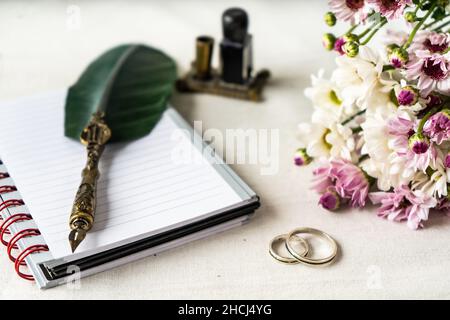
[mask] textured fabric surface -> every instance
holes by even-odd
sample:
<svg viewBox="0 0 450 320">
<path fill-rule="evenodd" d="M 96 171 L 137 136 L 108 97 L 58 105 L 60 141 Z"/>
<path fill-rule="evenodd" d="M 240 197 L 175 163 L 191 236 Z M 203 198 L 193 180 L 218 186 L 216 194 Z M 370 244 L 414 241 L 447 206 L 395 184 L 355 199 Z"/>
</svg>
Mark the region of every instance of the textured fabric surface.
<svg viewBox="0 0 450 320">
<path fill-rule="evenodd" d="M 310 189 L 311 170 L 293 166 L 292 156 L 297 146 L 295 134 L 298 122 L 309 120 L 311 105 L 303 95 L 303 90 L 309 83 L 309 75 L 322 67 L 329 71 L 333 66 L 333 56 L 321 48 L 320 37 L 328 28 L 321 22 L 327 1 L 107 1 L 39 1 L 16 1 L 0 2 L 0 99 L 8 99 L 69 86 L 89 61 L 106 49 L 118 43 L 140 41 L 159 47 L 174 57 L 184 72 L 194 56 L 194 38 L 200 34 L 210 34 L 218 41 L 221 37 L 220 15 L 228 6 L 239 5 L 245 7 L 251 16 L 250 29 L 255 39 L 255 67 L 269 67 L 274 76 L 267 90 L 265 103 L 257 104 L 204 95 L 174 95 L 171 102 L 189 121 L 203 120 L 203 129 L 251 128 L 280 129 L 279 170 L 276 175 L 262 176 L 259 165 L 232 165 L 238 173 L 262 198 L 262 206 L 252 222 L 246 226 L 105 272 L 82 280 L 79 288 L 63 286 L 42 292 L 32 284 L 18 278 L 6 256 L 0 253 L 0 298 L 59 299 L 89 298 L 207 298 L 281 298 L 450 298 L 450 218 L 436 215 L 428 222 L 426 230 L 410 231 L 405 225 L 388 222 L 376 217 L 373 207 L 358 211 L 350 210 L 338 213 L 329 213 L 317 207 L 318 198 Z M 328 268 L 309 268 L 301 265 L 289 266 L 277 263 L 268 255 L 268 243 L 274 236 L 298 226 L 309 226 L 327 231 L 339 241 L 341 252 L 337 262 Z M 78 9 L 80 14 L 79 24 L 70 20 Z M 216 50 L 213 63 L 218 62 Z"/>
</svg>

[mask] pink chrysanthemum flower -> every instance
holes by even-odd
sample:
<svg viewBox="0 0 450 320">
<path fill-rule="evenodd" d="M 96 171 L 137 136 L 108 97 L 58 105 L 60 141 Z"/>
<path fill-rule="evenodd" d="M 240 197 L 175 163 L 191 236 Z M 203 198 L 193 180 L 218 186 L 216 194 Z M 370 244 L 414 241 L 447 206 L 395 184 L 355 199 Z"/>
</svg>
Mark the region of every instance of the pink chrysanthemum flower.
<svg viewBox="0 0 450 320">
<path fill-rule="evenodd" d="M 319 168 L 314 171 L 314 183 L 313 188 L 319 193 L 323 195 L 331 190 L 337 194 L 340 198 L 349 200 L 352 207 L 363 207 L 365 204 L 369 189 L 369 182 L 364 172 L 357 166 L 345 160 L 333 158 L 324 166 Z"/>
<path fill-rule="evenodd" d="M 396 19 L 402 16 L 404 10 L 406 6 L 412 4 L 412 0 L 367 0 L 367 2 L 373 6 L 375 10 L 388 19 Z"/>
<path fill-rule="evenodd" d="M 335 186 L 334 185 L 333 177 L 330 176 L 330 172 L 331 166 L 327 164 L 318 168 L 313 171 L 314 178 L 313 179 L 313 184 L 312 189 L 319 193 L 319 194 L 323 194 L 324 193 L 331 188 Z"/>
<path fill-rule="evenodd" d="M 431 140 L 435 142 L 439 145 L 450 138 L 450 115 L 448 110 L 444 110 L 435 114 L 428 119 L 424 126 L 423 131 L 425 134 L 429 136 Z"/>
<path fill-rule="evenodd" d="M 431 53 L 441 53 L 445 51 L 449 48 L 450 44 L 450 37 L 445 33 L 440 33 L 432 31 L 422 31 L 417 34 L 412 44 L 409 49 L 409 52 L 413 53 L 419 50 L 427 50 Z"/>
<path fill-rule="evenodd" d="M 367 8 L 364 0 L 329 0 L 328 4 L 331 10 L 336 16 L 339 20 L 348 21 L 352 23 L 356 23 L 363 22 L 367 17 Z"/>
<path fill-rule="evenodd" d="M 391 143 L 394 148 L 397 149 L 403 148 L 407 146 L 409 137 L 414 134 L 415 122 L 409 119 L 401 117 L 402 116 L 398 116 L 389 120 L 387 128 L 388 134 L 392 136 L 393 143 Z"/>
<path fill-rule="evenodd" d="M 449 95 L 450 93 L 450 63 L 448 54 L 443 55 L 436 53 L 431 53 L 426 50 L 418 50 L 407 66 L 407 78 L 410 80 L 414 80 L 418 79 L 417 87 L 422 91 L 422 95 L 425 96 L 429 95 L 433 90 L 437 90 L 442 93 Z"/>
<path fill-rule="evenodd" d="M 392 221 L 407 221 L 407 225 L 412 229 L 417 229 L 424 226 L 422 222 L 428 220 L 429 210 L 437 205 L 437 200 L 431 197 L 429 197 L 420 191 L 411 191 L 408 186 L 404 185 L 397 188 L 395 188 L 393 192 L 379 192 L 371 193 L 369 197 L 373 204 L 381 204 L 380 208 L 377 211 L 378 216 L 385 218 Z"/>
<path fill-rule="evenodd" d="M 434 145 L 431 142 L 423 152 L 416 152 L 410 148 L 409 138 L 415 134 L 415 122 L 399 116 L 388 121 L 387 131 L 390 136 L 390 145 L 396 152 L 399 157 L 403 157 L 406 161 L 405 167 L 415 171 L 419 170 L 425 172 L 430 164 L 435 164 L 437 159 L 437 153 Z"/>
</svg>

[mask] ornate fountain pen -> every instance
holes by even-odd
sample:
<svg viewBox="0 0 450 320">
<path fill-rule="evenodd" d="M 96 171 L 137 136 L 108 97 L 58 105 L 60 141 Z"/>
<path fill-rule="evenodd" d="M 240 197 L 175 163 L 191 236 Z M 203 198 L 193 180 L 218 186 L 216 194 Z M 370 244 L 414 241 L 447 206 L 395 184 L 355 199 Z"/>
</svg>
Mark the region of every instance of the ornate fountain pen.
<svg viewBox="0 0 450 320">
<path fill-rule="evenodd" d="M 104 121 L 104 112 L 96 112 L 92 117 L 88 124 L 81 133 L 80 140 L 87 148 L 87 162 L 85 167 L 82 172 L 82 180 L 77 192 L 75 198 L 70 217 L 69 223 L 71 231 L 69 235 L 69 241 L 73 253 L 79 245 L 84 239 L 87 233 L 92 227 L 94 223 L 96 204 L 96 195 L 97 181 L 100 175 L 98 167 L 99 161 L 106 144 L 111 136 L 111 131 Z"/>
</svg>

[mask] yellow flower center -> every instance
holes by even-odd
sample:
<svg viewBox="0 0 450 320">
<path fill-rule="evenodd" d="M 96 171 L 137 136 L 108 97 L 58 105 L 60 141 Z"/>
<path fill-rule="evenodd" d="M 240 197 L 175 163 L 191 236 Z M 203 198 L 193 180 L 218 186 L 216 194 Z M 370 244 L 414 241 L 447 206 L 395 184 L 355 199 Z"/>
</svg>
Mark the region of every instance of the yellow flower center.
<svg viewBox="0 0 450 320">
<path fill-rule="evenodd" d="M 332 102 L 338 106 L 339 106 L 343 103 L 342 102 L 338 97 L 335 91 L 333 90 L 332 89 L 329 93 L 329 97 Z"/>
<path fill-rule="evenodd" d="M 322 136 L 322 141 L 325 146 L 329 151 L 332 147 L 332 145 L 326 141 L 326 137 L 330 132 L 331 134 L 331 130 L 327 128 Z"/>
</svg>

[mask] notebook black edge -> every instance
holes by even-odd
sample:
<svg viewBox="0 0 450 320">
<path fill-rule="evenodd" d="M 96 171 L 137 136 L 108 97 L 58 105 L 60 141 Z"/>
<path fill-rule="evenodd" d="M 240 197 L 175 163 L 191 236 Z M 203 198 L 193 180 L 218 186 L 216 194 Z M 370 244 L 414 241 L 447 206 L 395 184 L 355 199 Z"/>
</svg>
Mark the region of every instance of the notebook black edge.
<svg viewBox="0 0 450 320">
<path fill-rule="evenodd" d="M 38 265 L 47 280 L 51 281 L 63 278 L 71 274 L 68 270 L 72 270 L 73 266 L 77 266 L 81 272 L 124 257 L 135 254 L 148 249 L 183 237 L 208 228 L 216 226 L 229 221 L 243 216 L 252 214 L 260 205 L 260 201 L 259 197 L 255 195 L 244 203 L 243 205 L 215 215 L 200 221 L 195 222 L 179 228 L 174 229 L 143 239 L 124 245 L 99 253 L 83 258 L 53 267 L 47 266 L 45 262 Z"/>
</svg>

